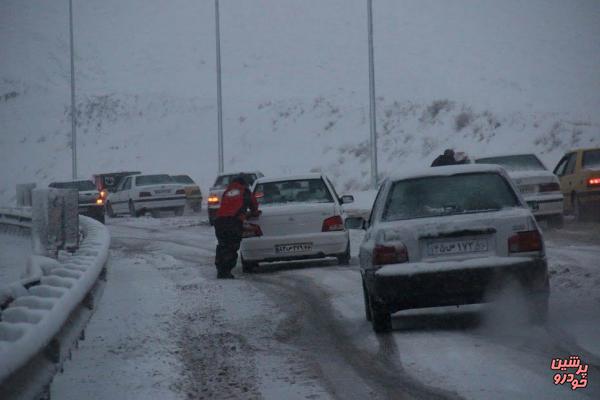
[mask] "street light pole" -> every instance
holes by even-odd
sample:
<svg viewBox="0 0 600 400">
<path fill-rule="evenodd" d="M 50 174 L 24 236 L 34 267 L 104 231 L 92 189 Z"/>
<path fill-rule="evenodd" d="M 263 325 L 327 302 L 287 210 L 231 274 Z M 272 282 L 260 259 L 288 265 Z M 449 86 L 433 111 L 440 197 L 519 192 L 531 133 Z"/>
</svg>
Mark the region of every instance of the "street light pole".
<svg viewBox="0 0 600 400">
<path fill-rule="evenodd" d="M 376 190 L 378 182 L 377 144 L 376 121 L 375 85 L 374 55 L 373 42 L 373 25 L 372 4 L 372 0 L 367 0 L 368 14 L 368 43 L 369 65 L 369 86 L 370 108 L 370 126 L 371 168 L 371 185 Z"/>
<path fill-rule="evenodd" d="M 216 38 L 216 56 L 217 78 L 217 89 L 218 123 L 218 172 L 222 173 L 224 169 L 223 160 L 223 137 L 222 104 L 221 72 L 221 62 L 220 39 L 220 27 L 219 4 L 219 0 L 215 0 L 215 16 Z"/>
<path fill-rule="evenodd" d="M 75 94 L 75 80 L 74 57 L 74 49 L 73 26 L 73 13 L 72 0 L 69 0 L 69 21 L 70 43 L 70 69 L 71 91 L 71 130 L 72 128 L 71 136 L 72 158 L 72 179 L 77 180 L 77 152 L 76 129 L 76 117 Z"/>
</svg>

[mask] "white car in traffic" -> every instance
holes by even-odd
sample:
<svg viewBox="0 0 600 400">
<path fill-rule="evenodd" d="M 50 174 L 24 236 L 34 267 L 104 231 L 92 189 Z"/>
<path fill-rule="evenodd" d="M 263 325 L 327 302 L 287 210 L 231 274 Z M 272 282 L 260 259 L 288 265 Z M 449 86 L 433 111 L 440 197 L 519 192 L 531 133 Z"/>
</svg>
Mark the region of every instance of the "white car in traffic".
<svg viewBox="0 0 600 400">
<path fill-rule="evenodd" d="M 148 211 L 154 214 L 163 210 L 175 211 L 175 215 L 183 215 L 186 199 L 185 189 L 183 185 L 174 182 L 169 175 L 164 174 L 150 175 L 144 175 L 141 174 L 124 177 L 114 191 L 110 193 L 106 205 L 108 215 L 112 217 L 118 214 L 124 214 L 129 213 L 132 217 L 137 217 Z"/>
<path fill-rule="evenodd" d="M 546 219 L 551 226 L 556 227 L 562 227 L 563 223 L 564 201 L 564 197 L 561 191 L 560 184 L 558 177 L 548 170 L 535 154 L 513 154 L 511 155 L 503 155 L 488 157 L 477 158 L 474 163 L 483 164 L 495 164 L 500 165 L 506 169 L 509 175 L 513 180 L 533 213 L 539 219 Z"/>
<path fill-rule="evenodd" d="M 380 187 L 368 222 L 360 217 L 347 218 L 346 227 L 366 230 L 359 254 L 366 318 L 371 321 L 376 333 L 392 329 L 391 313 L 406 309 L 481 303 L 491 300 L 489 295 L 508 281 L 517 283 L 523 289 L 531 320 L 543 322 L 548 309 L 549 283 L 543 238 L 535 219 L 504 169 L 496 165 L 470 165 L 436 167 L 404 174 L 387 180 Z"/>
<path fill-rule="evenodd" d="M 348 231 L 344 227 L 342 204 L 353 202 L 352 196 L 338 196 L 330 180 L 324 175 L 316 173 L 303 175 L 277 178 L 260 178 L 253 184 L 253 192 L 260 206 L 261 216 L 248 222 L 241 245 L 242 268 L 247 273 L 256 268 L 259 262 L 279 261 L 335 257 L 340 264 L 348 264 L 350 260 L 350 244 Z"/>
</svg>

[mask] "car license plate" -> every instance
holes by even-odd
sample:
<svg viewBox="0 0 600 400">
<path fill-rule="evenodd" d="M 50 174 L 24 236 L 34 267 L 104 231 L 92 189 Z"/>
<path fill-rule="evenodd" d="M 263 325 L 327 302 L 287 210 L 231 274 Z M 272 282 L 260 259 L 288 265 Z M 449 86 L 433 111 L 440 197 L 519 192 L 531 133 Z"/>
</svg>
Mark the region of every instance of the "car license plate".
<svg viewBox="0 0 600 400">
<path fill-rule="evenodd" d="M 291 244 L 287 244 L 275 245 L 275 252 L 278 254 L 285 254 L 290 253 L 303 252 L 312 250 L 312 243 L 295 243 Z"/>
<path fill-rule="evenodd" d="M 171 190 L 169 189 L 161 189 L 159 190 L 155 190 L 155 194 L 166 194 L 171 192 Z"/>
<path fill-rule="evenodd" d="M 460 254 L 480 252 L 486 252 L 488 249 L 488 241 L 485 239 L 471 239 L 467 240 L 443 241 L 430 242 L 427 246 L 427 251 L 429 256 Z"/>
<path fill-rule="evenodd" d="M 519 187 L 519 191 L 523 194 L 528 194 L 535 193 L 536 189 L 536 186 L 534 185 L 522 185 L 520 186 Z"/>
</svg>

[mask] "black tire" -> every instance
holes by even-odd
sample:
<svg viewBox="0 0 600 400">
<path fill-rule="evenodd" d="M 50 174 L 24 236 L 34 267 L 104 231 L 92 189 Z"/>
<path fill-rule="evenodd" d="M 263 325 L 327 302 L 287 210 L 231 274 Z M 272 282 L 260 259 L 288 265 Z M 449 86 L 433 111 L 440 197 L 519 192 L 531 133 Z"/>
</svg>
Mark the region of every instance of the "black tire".
<svg viewBox="0 0 600 400">
<path fill-rule="evenodd" d="M 372 318 L 370 306 L 369 296 L 364 279 L 362 280 L 363 296 L 365 311 L 365 317 L 368 322 L 372 321 Z"/>
<path fill-rule="evenodd" d="M 175 217 L 176 216 L 183 216 L 185 207 L 183 206 L 179 207 L 174 208 Z"/>
<path fill-rule="evenodd" d="M 257 268 L 259 264 L 257 263 L 259 262 L 253 262 L 245 261 L 242 257 L 241 261 L 242 265 L 242 271 L 245 273 L 254 273 Z"/>
<path fill-rule="evenodd" d="M 338 265 L 349 265 L 350 263 L 351 258 L 350 247 L 350 242 L 348 241 L 345 252 L 340 255 L 336 257 L 338 261 Z"/>
<path fill-rule="evenodd" d="M 552 228 L 556 229 L 560 229 L 564 227 L 564 217 L 561 213 L 560 215 L 556 215 L 549 217 L 548 221 L 548 225 Z"/>
<path fill-rule="evenodd" d="M 384 304 L 380 304 L 374 300 L 372 296 L 369 296 L 369 300 L 371 319 L 372 327 L 375 333 L 383 333 L 388 332 L 392 330 L 392 326 L 391 313 L 388 312 Z"/>
<path fill-rule="evenodd" d="M 581 222 L 585 220 L 586 214 L 583 208 L 580 203 L 579 199 L 575 193 L 574 192 L 571 196 L 573 213 L 577 221 Z"/>
<path fill-rule="evenodd" d="M 202 206 L 201 202 L 200 202 L 193 204 L 191 207 L 193 212 L 197 213 L 201 212 L 202 208 Z"/>
<path fill-rule="evenodd" d="M 113 218 L 117 215 L 114 212 L 114 211 L 110 202 L 107 202 L 106 205 L 106 214 L 111 218 Z"/>
<path fill-rule="evenodd" d="M 129 210 L 130 216 L 135 218 L 139 217 L 140 213 L 135 209 L 135 205 L 134 205 L 133 201 L 130 200 L 129 203 Z"/>
</svg>

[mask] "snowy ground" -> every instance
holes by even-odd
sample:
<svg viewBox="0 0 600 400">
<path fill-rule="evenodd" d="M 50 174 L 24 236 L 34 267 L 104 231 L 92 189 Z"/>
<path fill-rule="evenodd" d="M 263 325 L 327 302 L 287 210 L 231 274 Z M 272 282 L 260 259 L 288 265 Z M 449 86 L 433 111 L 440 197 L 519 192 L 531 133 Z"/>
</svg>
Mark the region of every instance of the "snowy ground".
<svg viewBox="0 0 600 400">
<path fill-rule="evenodd" d="M 552 292 L 550 318 L 546 327 L 529 326 L 519 315 L 518 309 L 481 306 L 406 311 L 394 315 L 394 333 L 376 336 L 364 318 L 360 279 L 355 257 L 348 268 L 325 262 L 266 265 L 257 274 L 245 275 L 237 267 L 235 281 L 216 281 L 213 263 L 215 238 L 203 215 L 179 218 L 121 218 L 108 221 L 113 238 L 106 290 L 87 329 L 86 339 L 51 386 L 53 399 L 200 399 L 204 398 L 325 399 L 405 398 L 528 399 L 599 398 L 600 382 L 594 378 L 600 371 L 600 339 L 596 330 L 600 324 L 597 259 L 600 255 L 599 225 L 578 225 L 570 220 L 564 230 L 545 232 L 550 262 Z M 566 386 L 555 386 L 552 380 L 551 359 L 577 354 L 590 365 L 589 387 L 574 392 Z M 353 244 L 360 240 L 359 233 L 353 233 Z"/>
<path fill-rule="evenodd" d="M 16 232 L 9 233 L 0 231 L 0 285 L 7 284 L 20 279 L 22 274 L 25 270 L 28 257 L 31 253 L 31 241 L 29 236 Z"/>
</svg>

